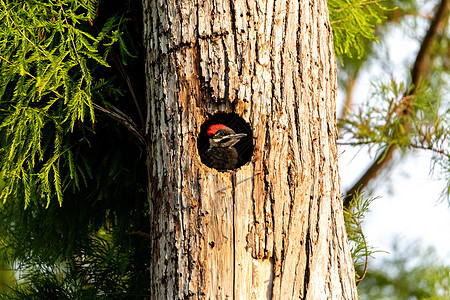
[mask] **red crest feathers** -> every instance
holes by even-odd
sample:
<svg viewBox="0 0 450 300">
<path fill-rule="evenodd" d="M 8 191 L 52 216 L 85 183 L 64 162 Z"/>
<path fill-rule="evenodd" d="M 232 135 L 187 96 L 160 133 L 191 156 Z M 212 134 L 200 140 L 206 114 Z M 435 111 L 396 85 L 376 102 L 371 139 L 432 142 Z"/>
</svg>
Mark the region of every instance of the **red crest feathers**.
<svg viewBox="0 0 450 300">
<path fill-rule="evenodd" d="M 221 124 L 213 124 L 215 125 L 211 125 L 208 129 L 207 132 L 208 136 L 213 136 L 218 130 L 228 128 L 225 125 Z"/>
</svg>

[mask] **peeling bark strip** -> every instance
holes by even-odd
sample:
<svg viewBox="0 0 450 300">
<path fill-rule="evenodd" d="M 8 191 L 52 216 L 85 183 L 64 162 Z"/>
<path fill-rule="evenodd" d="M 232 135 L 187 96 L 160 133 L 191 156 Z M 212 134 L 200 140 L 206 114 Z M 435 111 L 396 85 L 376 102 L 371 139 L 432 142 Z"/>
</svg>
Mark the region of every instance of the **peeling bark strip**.
<svg viewBox="0 0 450 300">
<path fill-rule="evenodd" d="M 147 118 L 149 186 L 153 249 L 151 277 L 152 299 L 227 299 L 357 299 L 354 272 L 343 221 L 337 165 L 335 101 L 336 91 L 336 68 L 326 1 L 250 0 L 144 0 L 145 43 L 147 48 Z M 196 141 L 201 124 L 216 111 L 237 112 L 253 127 L 255 149 L 252 161 L 235 172 L 218 172 L 203 165 L 197 153 Z"/>
</svg>

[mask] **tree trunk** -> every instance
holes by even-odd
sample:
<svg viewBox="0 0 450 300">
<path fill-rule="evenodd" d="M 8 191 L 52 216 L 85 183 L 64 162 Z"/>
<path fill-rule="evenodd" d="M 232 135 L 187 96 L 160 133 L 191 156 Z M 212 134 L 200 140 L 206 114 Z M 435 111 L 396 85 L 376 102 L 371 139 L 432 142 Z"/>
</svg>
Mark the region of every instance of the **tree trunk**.
<svg viewBox="0 0 450 300">
<path fill-rule="evenodd" d="M 343 217 L 337 164 L 335 99 L 337 90 L 335 57 L 326 1 L 266 0 L 236 0 L 232 1 L 212 0 L 144 0 L 144 41 L 147 50 L 146 65 L 148 119 L 147 123 L 150 215 L 153 254 L 151 264 L 151 290 L 153 299 L 182 299 L 189 298 L 212 299 L 357 299 L 353 265 L 349 251 Z M 202 123 L 216 112 L 233 112 L 243 117 L 253 129 L 254 149 L 251 161 L 235 171 L 219 172 L 202 164 L 197 149 L 197 139 Z"/>
</svg>

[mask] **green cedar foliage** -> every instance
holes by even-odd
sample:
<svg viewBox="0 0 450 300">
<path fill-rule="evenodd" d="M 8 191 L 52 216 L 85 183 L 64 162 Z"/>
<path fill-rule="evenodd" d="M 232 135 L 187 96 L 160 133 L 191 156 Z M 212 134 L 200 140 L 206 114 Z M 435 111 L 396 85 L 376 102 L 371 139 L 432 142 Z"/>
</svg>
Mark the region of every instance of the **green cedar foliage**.
<svg viewBox="0 0 450 300">
<path fill-rule="evenodd" d="M 340 122 L 341 132 L 346 139 L 342 144 L 357 146 L 366 145 L 379 151 L 385 151 L 388 147 L 397 146 L 404 154 L 416 150 L 428 150 L 432 155 L 432 161 L 441 168 L 439 172 L 448 179 L 450 178 L 450 105 L 442 102 L 442 94 L 445 90 L 446 83 L 442 81 L 442 77 L 435 76 L 428 82 L 424 82 L 416 88 L 413 101 L 405 102 L 404 92 L 408 89 L 405 84 L 392 79 L 387 83 L 380 82 L 373 85 L 373 93 L 362 108 Z M 447 180 L 447 186 L 441 194 L 442 199 L 448 199 L 450 195 L 450 180 Z"/>
<path fill-rule="evenodd" d="M 87 182 L 86 188 L 65 191 L 63 206 L 54 201 L 47 207 L 38 203 L 31 202 L 25 211 L 23 198 L 5 203 L 1 208 L 0 220 L 1 254 L 6 261 L 17 270 L 16 276 L 20 279 L 20 285 L 14 287 L 8 298 L 15 299 L 113 299 L 134 299 L 148 290 L 150 252 L 148 240 L 139 235 L 140 232 L 149 232 L 148 209 L 145 186 L 145 169 L 136 158 L 140 155 L 139 148 L 118 125 L 110 124 L 104 128 L 98 127 L 95 136 L 90 143 L 81 143 L 74 150 L 76 160 L 81 153 L 89 153 L 82 163 L 89 165 L 94 179 L 86 178 Z M 105 296 L 78 298 L 80 294 L 95 292 Z M 58 292 L 61 298 L 45 298 L 43 291 L 54 293 Z"/>
<path fill-rule="evenodd" d="M 149 232 L 148 203 L 146 197 L 146 171 L 140 147 L 124 127 L 102 114 L 94 115 L 93 103 L 105 105 L 112 103 L 132 117 L 136 116 L 128 85 L 121 72 L 126 71 L 138 91 L 143 90 L 143 63 L 141 57 L 141 12 L 140 1 L 4 1 L 0 0 L 0 18 L 3 25 L 0 29 L 0 153 L 2 196 L 3 203 L 0 207 L 0 256 L 15 269 L 20 285 L 14 286 L 4 298 L 13 299 L 143 299 L 149 288 L 149 243 L 142 232 Z"/>
<path fill-rule="evenodd" d="M 76 256 L 59 264 L 44 264 L 32 260 L 21 262 L 21 268 L 26 270 L 21 277 L 21 282 L 11 287 L 10 292 L 0 295 L 0 299 L 15 299 L 19 300 L 30 299 L 148 299 L 148 279 L 143 276 L 150 276 L 148 272 L 144 273 L 134 272 L 137 266 L 133 264 L 132 260 L 140 248 L 123 248 L 101 238 L 93 238 L 89 241 L 89 247 L 85 247 L 78 252 L 80 256 Z M 150 251 L 146 247 L 139 250 Z"/>
<path fill-rule="evenodd" d="M 340 58 L 341 62 L 344 56 L 350 57 L 362 58 L 366 50 L 366 45 L 368 41 L 377 41 L 373 31 L 376 25 L 386 19 L 386 15 L 392 8 L 388 8 L 385 4 L 391 4 L 391 1 L 381 0 L 368 1 L 364 0 L 328 0 L 329 14 L 334 36 L 334 47 L 336 55 Z"/>
<path fill-rule="evenodd" d="M 363 280 L 367 271 L 369 258 L 376 252 L 368 243 L 362 229 L 362 224 L 365 218 L 365 214 L 369 212 L 369 205 L 377 198 L 366 198 L 364 193 L 357 193 L 357 195 L 352 199 L 349 207 L 344 207 L 344 218 L 346 227 L 346 231 L 349 239 L 351 255 L 353 259 L 356 272 L 356 281 L 357 285 Z"/>
<path fill-rule="evenodd" d="M 2 26 L 0 30 L 0 120 L 1 140 L 0 161 L 4 186 L 0 195 L 0 200 L 15 199 L 25 196 L 25 208 L 32 201 L 44 203 L 47 207 L 52 199 L 56 199 L 62 204 L 64 190 L 75 186 L 79 189 L 82 183 L 89 175 L 89 166 L 80 167 L 80 162 L 74 160 L 73 146 L 75 141 L 70 135 L 76 131 L 86 131 L 75 128 L 85 121 L 89 121 L 94 129 L 95 119 L 93 100 L 102 101 L 102 94 L 121 94 L 113 85 L 114 79 L 102 70 L 109 67 L 108 56 L 115 45 L 123 53 L 129 53 L 125 46 L 122 36 L 125 19 L 122 15 L 113 15 L 100 23 L 95 21 L 98 1 L 75 1 L 71 0 L 49 1 L 9 1 L 1 0 L 0 5 L 0 22 Z M 84 138 L 83 133 L 77 133 L 80 141 Z M 66 166 L 69 172 L 64 173 L 60 170 Z"/>
</svg>

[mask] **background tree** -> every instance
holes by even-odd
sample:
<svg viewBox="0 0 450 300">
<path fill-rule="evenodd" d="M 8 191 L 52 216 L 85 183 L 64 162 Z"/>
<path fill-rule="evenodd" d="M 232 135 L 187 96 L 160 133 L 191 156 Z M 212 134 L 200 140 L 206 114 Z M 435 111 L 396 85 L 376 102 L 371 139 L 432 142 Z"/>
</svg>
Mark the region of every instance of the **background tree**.
<svg viewBox="0 0 450 300">
<path fill-rule="evenodd" d="M 448 198 L 449 142 L 448 96 L 448 59 L 448 1 L 426 2 L 426 7 L 421 1 L 398 1 L 394 3 L 399 8 L 388 12 L 386 21 L 377 26 L 377 36 L 382 46 L 370 43 L 366 45 L 366 56 L 361 60 L 344 59 L 344 65 L 341 69 L 340 85 L 345 96 L 345 107 L 341 116 L 341 137 L 340 144 L 355 147 L 364 152 L 368 149 L 378 155 L 361 178 L 357 178 L 352 186 L 347 191 L 347 195 L 355 195 L 357 191 L 365 190 L 368 195 L 377 187 L 388 185 L 395 193 L 396 183 L 389 185 L 389 171 L 408 155 L 413 155 L 419 151 L 429 151 L 432 157 L 431 171 L 438 166 L 436 174 L 446 180 L 447 187 L 442 193 L 443 199 Z M 407 70 L 404 78 L 398 76 L 399 72 L 391 68 L 401 65 L 398 61 L 392 61 L 392 54 L 384 46 L 394 30 L 401 30 L 403 34 L 411 36 L 420 45 L 412 60 L 405 60 L 411 64 L 404 66 Z M 370 72 L 372 87 L 371 94 L 366 97 L 354 94 L 354 83 L 362 78 L 366 72 Z M 360 208 L 364 206 L 364 201 L 359 202 L 359 207 L 352 207 L 352 197 L 348 196 L 345 203 L 348 209 L 358 214 Z M 367 258 L 363 253 L 368 249 L 364 241 L 352 249 L 360 250 L 359 257 Z M 386 74 L 373 71 L 379 65 Z M 360 170 L 361 161 L 357 160 L 357 169 Z M 343 147 L 341 151 L 347 151 L 350 147 Z M 405 206 L 412 205 L 409 198 Z M 398 218 L 401 219 L 404 212 L 400 212 Z M 389 79 L 379 79 L 383 75 Z M 413 173 L 421 170 L 411 169 Z M 428 222 L 425 217 L 421 222 Z M 372 285 L 377 282 L 371 280 Z M 397 149 L 402 151 L 392 151 Z M 361 275 L 365 272 L 361 270 Z"/>
<path fill-rule="evenodd" d="M 404 153 L 412 150 L 423 149 L 431 151 L 436 162 L 443 167 L 443 172 L 448 179 L 449 161 L 450 155 L 448 141 L 448 103 L 441 100 L 448 82 L 445 78 L 446 69 L 442 67 L 447 64 L 448 20 L 450 6 L 449 1 L 444 0 L 437 3 L 434 16 L 430 20 L 425 36 L 421 37 L 420 48 L 413 64 L 410 69 L 411 78 L 398 81 L 393 79 L 389 82 L 372 82 L 376 87 L 372 98 L 368 99 L 363 109 L 356 109 L 354 113 L 348 115 L 349 108 L 351 110 L 353 82 L 355 82 L 361 68 L 362 62 L 353 63 L 348 60 L 350 67 L 345 72 L 348 84 L 344 84 L 346 98 L 343 110 L 344 114 L 341 121 L 342 135 L 345 139 L 340 144 L 357 146 L 366 145 L 377 149 L 377 156 L 367 170 L 346 193 L 344 205 L 348 207 L 351 199 L 360 190 L 366 187 L 372 179 L 376 178 L 380 171 L 390 165 L 396 149 L 401 149 Z M 415 2 L 401 1 L 397 4 L 404 9 L 395 10 L 389 17 L 390 22 L 401 22 L 404 17 L 410 14 L 419 15 Z M 388 55 L 374 60 L 379 63 L 387 64 Z M 448 195 L 450 190 L 448 184 L 443 196 Z"/>
</svg>

